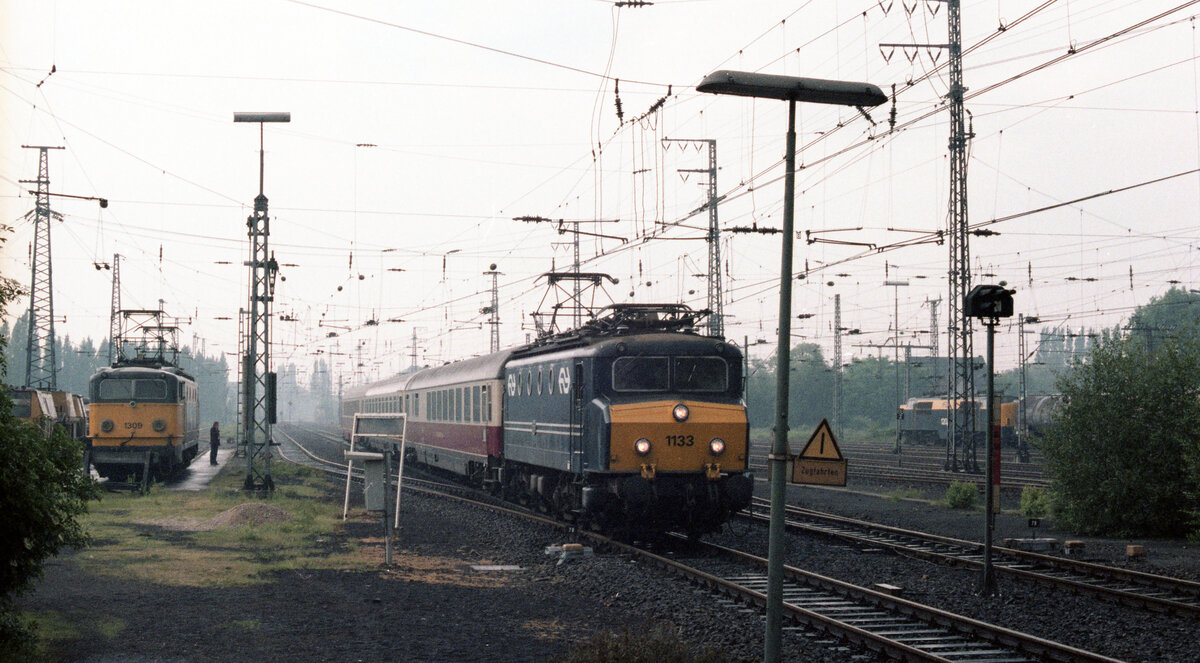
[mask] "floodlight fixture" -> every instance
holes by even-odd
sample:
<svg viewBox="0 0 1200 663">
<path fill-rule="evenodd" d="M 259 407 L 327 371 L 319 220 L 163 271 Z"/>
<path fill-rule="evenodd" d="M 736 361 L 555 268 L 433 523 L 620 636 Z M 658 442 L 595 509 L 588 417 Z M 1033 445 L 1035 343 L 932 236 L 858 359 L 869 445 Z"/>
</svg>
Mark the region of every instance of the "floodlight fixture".
<svg viewBox="0 0 1200 663">
<path fill-rule="evenodd" d="M 707 75 L 697 88 L 698 92 L 848 106 L 875 107 L 887 101 L 887 97 L 878 86 L 863 82 L 854 82 L 725 70 L 720 70 Z"/>
<path fill-rule="evenodd" d="M 291 119 L 290 112 L 234 112 L 234 122 L 290 122 Z"/>
</svg>

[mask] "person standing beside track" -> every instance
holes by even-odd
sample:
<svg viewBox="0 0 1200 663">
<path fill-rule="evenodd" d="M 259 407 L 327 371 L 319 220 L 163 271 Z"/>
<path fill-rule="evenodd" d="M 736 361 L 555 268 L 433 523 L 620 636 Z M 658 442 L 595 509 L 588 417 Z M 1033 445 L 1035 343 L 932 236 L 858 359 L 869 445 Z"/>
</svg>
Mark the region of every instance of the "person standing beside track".
<svg viewBox="0 0 1200 663">
<path fill-rule="evenodd" d="M 218 423 L 215 420 L 210 430 L 210 465 L 217 465 L 217 452 L 220 445 L 220 432 Z"/>
</svg>

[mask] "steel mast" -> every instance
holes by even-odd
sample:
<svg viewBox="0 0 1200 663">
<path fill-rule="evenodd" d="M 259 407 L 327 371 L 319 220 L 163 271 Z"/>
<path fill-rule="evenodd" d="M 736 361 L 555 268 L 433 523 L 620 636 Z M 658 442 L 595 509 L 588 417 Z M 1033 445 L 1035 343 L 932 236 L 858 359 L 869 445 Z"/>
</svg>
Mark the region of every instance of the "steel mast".
<svg viewBox="0 0 1200 663">
<path fill-rule="evenodd" d="M 249 297 L 246 353 L 242 359 L 244 428 L 247 468 L 243 489 L 272 491 L 274 487 L 270 469 L 271 426 L 275 421 L 275 376 L 271 371 L 271 307 L 278 266 L 269 250 L 269 229 L 268 200 L 263 191 L 264 169 L 263 124 L 267 122 L 290 122 L 290 113 L 234 113 L 234 122 L 258 122 L 260 130 L 259 192 L 255 199 L 253 213 L 247 220 L 250 256 L 246 264 L 249 268 Z"/>
<path fill-rule="evenodd" d="M 23 149 L 39 149 L 39 170 L 37 180 L 20 180 L 20 183 L 36 184 L 36 206 L 23 218 L 35 220 L 35 234 L 32 248 L 29 323 L 27 341 L 25 386 L 36 389 L 57 390 L 57 377 L 56 342 L 54 326 L 50 220 L 55 219 L 62 220 L 62 215 L 51 210 L 49 200 L 48 149 L 65 149 L 60 146 L 42 146 L 22 145 Z"/>
<path fill-rule="evenodd" d="M 950 364 L 948 374 L 948 391 L 951 401 L 948 409 L 949 429 L 946 469 L 978 472 L 975 438 L 976 422 L 972 321 L 965 315 L 964 302 L 971 285 L 967 190 L 967 144 L 972 136 L 966 127 L 961 40 L 961 19 L 960 0 L 945 0 L 947 4 L 950 66 L 950 88 L 948 96 L 950 102 L 951 120 L 949 144 L 951 172 L 949 215 L 949 318 L 948 353 Z"/>
</svg>

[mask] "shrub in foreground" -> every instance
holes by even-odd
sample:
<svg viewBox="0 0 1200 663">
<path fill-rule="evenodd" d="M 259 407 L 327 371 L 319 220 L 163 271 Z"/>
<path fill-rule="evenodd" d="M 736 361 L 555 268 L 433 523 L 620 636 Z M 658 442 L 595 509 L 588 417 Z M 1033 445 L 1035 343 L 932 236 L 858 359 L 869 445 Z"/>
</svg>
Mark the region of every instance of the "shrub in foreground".
<svg viewBox="0 0 1200 663">
<path fill-rule="evenodd" d="M 1039 518 L 1044 517 L 1050 514 L 1050 498 L 1047 492 L 1042 487 L 1026 486 L 1022 488 L 1020 500 L 1020 513 L 1024 516 L 1030 518 Z"/>
<path fill-rule="evenodd" d="M 978 489 L 973 483 L 957 481 L 952 481 L 946 491 L 944 500 L 947 506 L 956 509 L 972 509 L 976 506 L 978 499 Z"/>
</svg>

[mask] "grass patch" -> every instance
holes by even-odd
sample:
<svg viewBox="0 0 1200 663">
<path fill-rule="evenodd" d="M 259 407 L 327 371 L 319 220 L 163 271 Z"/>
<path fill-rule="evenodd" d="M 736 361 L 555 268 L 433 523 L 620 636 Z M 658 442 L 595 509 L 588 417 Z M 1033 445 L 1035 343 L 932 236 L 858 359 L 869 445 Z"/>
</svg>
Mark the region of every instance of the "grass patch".
<svg viewBox="0 0 1200 663">
<path fill-rule="evenodd" d="M 75 621 L 70 620 L 55 611 L 38 611 L 23 614 L 29 621 L 40 642 L 49 642 L 76 639 L 83 635 L 82 625 Z"/>
<path fill-rule="evenodd" d="M 898 489 L 889 491 L 884 494 L 885 499 L 892 501 L 913 500 L 920 500 L 925 498 L 922 492 L 917 488 L 911 486 L 902 489 Z"/>
<path fill-rule="evenodd" d="M 52 660 L 51 652 L 62 648 L 59 646 L 81 639 L 90 639 L 95 638 L 114 639 L 122 635 L 126 627 L 125 621 L 116 617 L 100 614 L 92 614 L 88 616 L 70 618 L 56 611 L 36 611 L 22 614 L 30 624 L 37 639 L 37 650 L 44 660 Z"/>
<path fill-rule="evenodd" d="M 245 620 L 238 620 L 230 623 L 230 627 L 239 629 L 250 632 L 259 630 L 261 623 L 257 620 L 247 619 Z"/>
<path fill-rule="evenodd" d="M 272 477 L 278 487 L 272 496 L 254 497 L 241 491 L 243 476 L 235 471 L 221 471 L 204 492 L 156 491 L 144 496 L 128 493 L 106 494 L 100 502 L 94 503 L 82 522 L 97 543 L 74 557 L 84 571 L 100 575 L 134 579 L 172 586 L 240 586 L 266 582 L 270 573 L 277 570 L 334 568 L 366 568 L 370 565 L 345 553 L 348 547 L 329 544 L 343 528 L 339 504 L 321 499 L 329 493 L 329 481 L 322 473 L 283 463 L 273 465 Z M 257 501 L 279 508 L 289 516 L 286 521 L 236 526 L 214 526 L 213 517 L 241 504 Z"/>
<path fill-rule="evenodd" d="M 626 629 L 618 633 L 599 633 L 580 645 L 569 654 L 566 663 L 718 663 L 727 659 L 719 652 L 711 649 L 698 650 L 683 642 L 673 625 L 661 623 L 645 626 L 637 632 Z"/>
</svg>

